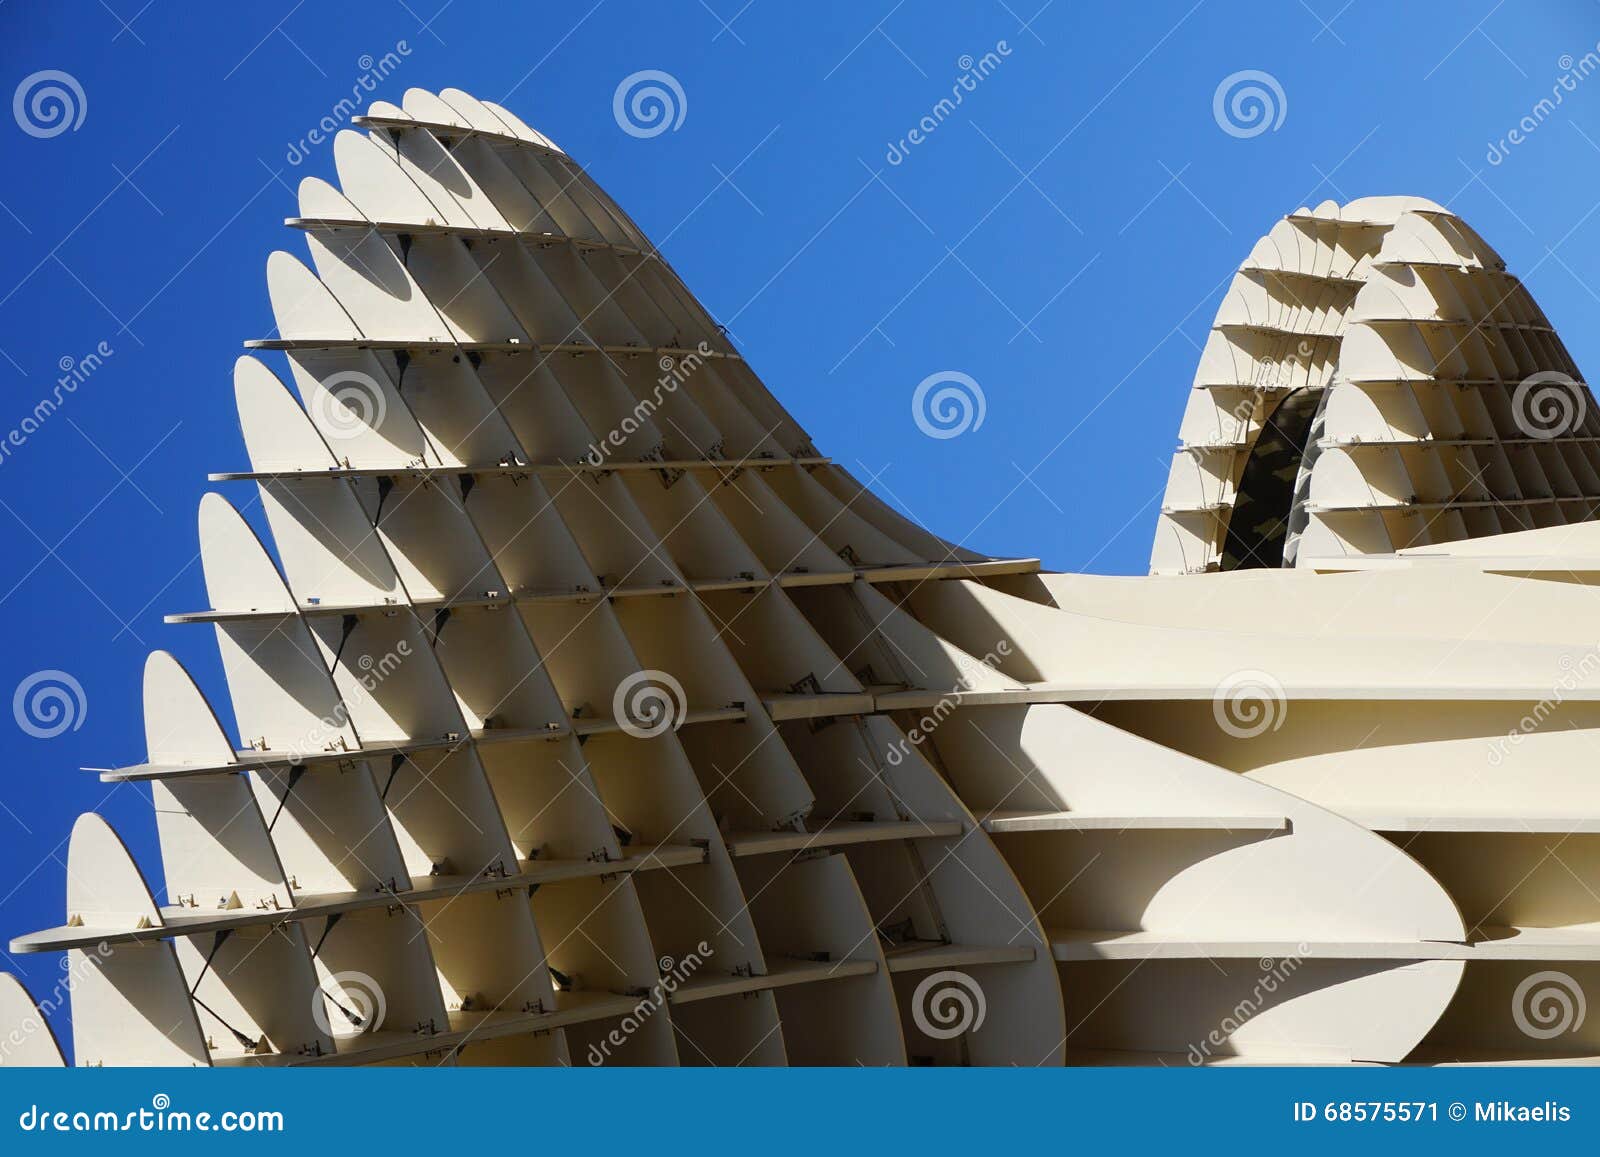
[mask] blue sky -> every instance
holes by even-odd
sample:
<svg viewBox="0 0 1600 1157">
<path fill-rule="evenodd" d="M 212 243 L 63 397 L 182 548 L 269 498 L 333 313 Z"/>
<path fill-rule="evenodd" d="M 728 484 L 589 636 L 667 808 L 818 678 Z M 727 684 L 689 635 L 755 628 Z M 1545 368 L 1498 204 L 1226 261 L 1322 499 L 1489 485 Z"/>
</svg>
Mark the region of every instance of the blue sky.
<svg viewBox="0 0 1600 1157">
<path fill-rule="evenodd" d="M 45 669 L 69 673 L 85 692 L 77 727 L 48 740 L 0 726 L 0 939 L 61 920 L 66 834 L 79 811 L 101 810 L 154 870 L 154 822 L 143 788 L 107 788 L 76 768 L 140 759 L 139 676 L 149 649 L 172 649 L 228 716 L 215 645 L 207 627 L 162 626 L 162 614 L 204 606 L 194 522 L 207 471 L 244 468 L 229 380 L 240 343 L 272 328 L 262 272 L 268 251 L 302 245 L 282 224 L 303 175 L 333 176 L 330 146 L 298 144 L 387 52 L 401 62 L 371 95 L 398 102 L 406 87 L 460 87 L 507 105 L 583 162 L 658 244 L 817 443 L 938 533 L 993 554 L 1039 554 L 1053 569 L 1142 572 L 1193 363 L 1230 273 L 1277 216 L 1324 199 L 1399 192 L 1438 199 L 1468 219 L 1524 278 L 1583 368 L 1599 364 L 1600 74 L 1574 81 L 1548 116 L 1532 111 L 1600 40 L 1600 8 L 1591 2 L 1382 4 L 1376 0 L 1088 6 L 1038 0 L 778 4 L 776 0 L 588 1 L 519 6 L 477 0 L 192 6 L 160 0 L 65 1 L 0 7 L 6 89 L 50 69 L 72 77 L 82 123 L 52 136 L 24 132 L 27 110 L 1 122 L 0 439 L 55 390 L 62 366 L 110 350 L 49 419 L 0 459 L 0 598 L 10 643 L 0 654 L 0 695 Z M 927 437 L 912 418 L 911 394 L 929 374 L 967 373 L 987 401 L 983 425 L 948 440 Z M 668 72 L 683 90 L 682 124 L 650 138 L 624 133 L 612 111 L 618 83 L 641 69 Z M 1219 83 L 1244 69 L 1271 74 L 1281 123 L 1252 137 L 1226 133 L 1212 111 Z M 986 52 L 997 61 L 919 144 L 899 144 Z M 13 958 L 37 994 L 58 974 L 53 958 Z M 1526 116 L 1538 121 L 1520 144 L 1502 144 Z"/>
</svg>

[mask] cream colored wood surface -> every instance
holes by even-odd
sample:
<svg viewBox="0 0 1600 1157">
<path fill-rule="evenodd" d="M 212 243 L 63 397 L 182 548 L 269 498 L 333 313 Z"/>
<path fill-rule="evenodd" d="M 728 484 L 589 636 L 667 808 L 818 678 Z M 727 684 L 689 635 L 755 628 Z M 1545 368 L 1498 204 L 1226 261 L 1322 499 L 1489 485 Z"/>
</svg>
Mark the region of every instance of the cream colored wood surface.
<svg viewBox="0 0 1600 1157">
<path fill-rule="evenodd" d="M 144 669 L 146 756 L 101 778 L 151 784 L 166 901 L 158 906 L 115 832 L 91 814 L 72 831 L 64 924 L 14 938 L 13 951 L 68 953 L 75 1064 L 517 1064 L 1597 1063 L 1593 1025 L 1550 1038 L 1519 1031 L 1514 1006 L 1543 972 L 1582 988 L 1600 981 L 1600 795 L 1587 771 L 1600 733 L 1600 665 L 1587 588 L 1600 580 L 1600 420 L 1592 412 L 1548 439 L 1518 429 L 1512 395 L 1530 374 L 1578 374 L 1545 316 L 1488 245 L 1455 216 L 1422 198 L 1381 197 L 1293 212 L 1255 244 L 1222 300 L 1182 415 L 1148 578 L 1042 574 L 1037 558 L 986 558 L 917 525 L 817 449 L 632 219 L 561 150 L 510 110 L 455 90 L 411 90 L 334 138 L 335 183 L 307 176 L 290 224 L 309 261 L 278 251 L 265 264 L 276 334 L 248 341 L 232 383 L 247 459 L 212 480 L 254 485 L 271 543 L 220 493 L 202 499 L 197 537 L 210 607 L 168 617 L 213 627 L 239 735 L 231 737 L 178 661 L 158 650 Z M 1237 547 L 1275 414 L 1309 421 L 1282 516 L 1281 566 L 1252 569 Z M 28 1029 L 0 1064 L 61 1063 L 28 993 L 0 979 L 0 1029 Z M 1229 720 L 1241 676 L 1258 713 Z"/>
<path fill-rule="evenodd" d="M 10 974 L 0 973 L 0 1021 L 7 1029 L 4 1046 L 0 1048 L 0 1067 L 62 1067 L 65 1062 L 45 1010 L 36 1004 L 20 981 Z"/>
</svg>

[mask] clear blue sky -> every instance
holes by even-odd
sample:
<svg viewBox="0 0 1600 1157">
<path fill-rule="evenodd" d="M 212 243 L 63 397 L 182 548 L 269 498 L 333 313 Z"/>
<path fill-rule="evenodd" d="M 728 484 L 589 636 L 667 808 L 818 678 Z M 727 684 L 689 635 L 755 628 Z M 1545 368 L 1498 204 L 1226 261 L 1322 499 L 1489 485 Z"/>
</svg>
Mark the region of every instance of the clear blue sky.
<svg viewBox="0 0 1600 1157">
<path fill-rule="evenodd" d="M 0 939 L 61 920 L 66 836 L 77 813 L 97 808 L 121 830 L 158 885 L 152 812 L 143 788 L 107 788 L 76 768 L 142 758 L 139 675 L 149 648 L 176 652 L 230 719 L 210 629 L 161 625 L 161 614 L 205 605 L 193 527 L 207 471 L 244 468 L 229 379 L 240 342 L 271 329 L 262 269 L 272 247 L 302 251 L 299 235 L 281 227 L 302 175 L 334 176 L 326 143 L 295 164 L 288 154 L 386 52 L 404 57 L 373 95 L 398 102 L 405 88 L 457 86 L 506 104 L 584 163 L 651 235 L 818 444 L 939 533 L 990 553 L 1037 554 L 1052 568 L 1141 572 L 1194 360 L 1230 272 L 1276 218 L 1306 203 L 1394 192 L 1432 197 L 1467 217 L 1524 277 L 1584 368 L 1600 364 L 1600 73 L 1574 82 L 1547 116 L 1532 111 L 1600 40 L 1600 8 L 1589 2 L 1396 4 L 1377 0 L 1117 5 L 1011 0 L 952 3 L 607 0 L 517 5 L 479 0 L 189 5 L 167 0 L 14 1 L 0 9 L 4 92 L 44 69 L 69 73 L 83 91 L 82 124 L 44 138 L 1 116 L 0 440 L 54 390 L 60 364 L 107 344 L 112 356 L 0 464 L 0 603 L 8 638 L 0 654 L 0 700 L 37 670 L 62 669 L 84 687 L 82 726 L 46 740 L 0 726 Z M 910 412 L 916 384 L 940 370 L 970 374 L 987 398 L 983 426 L 952 439 L 926 438 Z M 686 97 L 682 125 L 649 139 L 623 133 L 612 112 L 618 82 L 646 68 L 671 73 Z M 1212 115 L 1218 83 L 1241 69 L 1269 72 L 1283 92 L 1282 124 L 1251 138 L 1229 135 Z M 897 165 L 886 156 L 964 75 L 964 60 L 992 52 L 1000 61 Z M 53 958 L 13 959 L 37 994 L 58 975 Z M 1490 149 L 1530 114 L 1541 123 L 1493 165 Z"/>
</svg>

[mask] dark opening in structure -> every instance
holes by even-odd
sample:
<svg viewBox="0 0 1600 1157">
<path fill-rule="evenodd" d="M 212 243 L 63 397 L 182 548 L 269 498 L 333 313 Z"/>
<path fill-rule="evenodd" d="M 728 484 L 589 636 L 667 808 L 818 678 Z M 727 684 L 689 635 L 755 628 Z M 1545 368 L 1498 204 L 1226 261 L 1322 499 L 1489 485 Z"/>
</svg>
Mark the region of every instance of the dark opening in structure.
<svg viewBox="0 0 1600 1157">
<path fill-rule="evenodd" d="M 1242 472 L 1221 559 L 1222 571 L 1282 567 L 1296 484 L 1311 436 L 1311 430 L 1323 393 L 1322 389 L 1302 389 L 1289 394 L 1276 407 L 1251 451 Z"/>
</svg>

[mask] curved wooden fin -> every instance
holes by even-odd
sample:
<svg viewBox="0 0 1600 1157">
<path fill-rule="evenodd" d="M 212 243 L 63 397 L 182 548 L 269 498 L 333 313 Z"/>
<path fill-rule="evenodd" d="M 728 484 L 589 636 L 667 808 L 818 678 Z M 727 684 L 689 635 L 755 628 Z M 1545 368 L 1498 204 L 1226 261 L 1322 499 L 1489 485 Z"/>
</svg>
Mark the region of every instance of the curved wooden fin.
<svg viewBox="0 0 1600 1157">
<path fill-rule="evenodd" d="M 199 508 L 199 537 L 201 561 L 209 598 L 213 608 L 223 610 L 292 612 L 295 608 L 294 601 L 271 559 L 254 531 L 227 499 L 213 491 L 202 496 Z"/>
<path fill-rule="evenodd" d="M 74 1058 L 79 1067 L 209 1067 L 210 1059 L 190 995 L 170 941 L 158 941 L 135 946 L 123 945 L 107 950 L 72 950 L 67 953 L 68 973 L 75 978 L 72 996 Z"/>
<path fill-rule="evenodd" d="M 93 928 L 127 928 L 160 927 L 163 921 L 141 873 L 120 837 L 102 817 L 94 813 L 83 813 L 75 823 L 69 841 L 67 867 L 67 923 Z"/>
<path fill-rule="evenodd" d="M 339 189 L 321 178 L 309 176 L 300 181 L 297 192 L 300 217 L 315 220 L 359 221 L 366 219 L 365 214 Z"/>
<path fill-rule="evenodd" d="M 460 89 L 447 87 L 441 90 L 438 99 L 454 113 L 457 120 L 481 131 L 502 134 L 509 132 L 507 124 L 489 110 L 481 101 Z"/>
<path fill-rule="evenodd" d="M 245 354 L 236 360 L 234 372 L 234 394 L 247 454 L 252 470 L 260 472 L 294 470 L 317 471 L 334 467 L 338 463 L 312 423 L 276 374 L 263 361 Z M 349 418 L 337 428 L 343 433 L 358 431 L 360 412 L 353 407 L 340 406 L 344 413 L 331 416 Z M 330 398 L 329 411 L 337 399 Z"/>
<path fill-rule="evenodd" d="M 564 152 L 546 135 L 532 128 L 513 113 L 496 102 L 481 101 L 485 108 L 505 125 L 510 133 L 531 143 L 538 144 L 559 152 Z"/>
<path fill-rule="evenodd" d="M 269 255 L 266 270 L 268 292 L 279 336 L 291 340 L 318 340 L 351 341 L 363 336 L 325 285 L 295 256 L 280 250 Z"/>
<path fill-rule="evenodd" d="M 342 231 L 337 233 L 308 233 L 305 240 L 318 275 L 327 291 L 359 329 L 360 335 L 380 341 L 404 341 L 445 342 L 464 338 L 452 332 L 386 240 L 375 232 Z"/>
<path fill-rule="evenodd" d="M 37 1006 L 19 979 L 8 973 L 0 973 L 0 1042 L 0 1068 L 59 1068 L 65 1065 L 63 1054 L 43 1010 Z"/>
<path fill-rule="evenodd" d="M 402 98 L 402 106 L 405 112 L 416 120 L 465 128 L 474 127 L 469 120 L 438 95 L 420 88 L 413 87 L 406 90 Z"/>
<path fill-rule="evenodd" d="M 189 764 L 211 766 L 235 762 L 235 752 L 212 708 L 189 674 L 174 656 L 162 649 L 148 655 L 143 674 L 143 709 L 148 762 L 152 764 Z"/>
<path fill-rule="evenodd" d="M 142 944 L 69 951 L 67 959 L 72 988 L 74 1053 L 77 1065 L 207 1065 L 209 1061 L 190 1000 L 170 942 L 156 941 Z M 143 877 L 117 833 L 100 816 L 87 812 L 75 823 L 68 846 L 67 922 L 90 928 L 118 929 L 162 926 L 163 921 Z"/>
<path fill-rule="evenodd" d="M 401 171 L 392 154 L 379 145 L 369 135 L 349 130 L 342 130 L 334 138 L 334 158 L 343 194 L 358 211 L 375 221 L 427 224 L 462 223 L 451 222 L 445 211 L 431 202 L 421 189 Z"/>
</svg>

